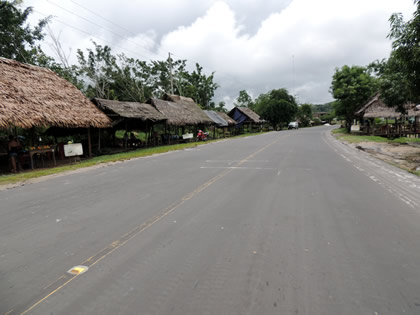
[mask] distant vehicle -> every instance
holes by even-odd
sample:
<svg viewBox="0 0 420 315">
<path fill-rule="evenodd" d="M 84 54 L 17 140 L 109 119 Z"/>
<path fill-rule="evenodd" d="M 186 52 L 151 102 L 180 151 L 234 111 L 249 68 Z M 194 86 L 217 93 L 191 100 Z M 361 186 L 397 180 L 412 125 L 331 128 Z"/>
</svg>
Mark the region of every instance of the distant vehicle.
<svg viewBox="0 0 420 315">
<path fill-rule="evenodd" d="M 288 126 L 288 129 L 297 129 L 299 128 L 298 123 L 299 122 L 294 121 L 296 122 L 290 122 Z"/>
</svg>

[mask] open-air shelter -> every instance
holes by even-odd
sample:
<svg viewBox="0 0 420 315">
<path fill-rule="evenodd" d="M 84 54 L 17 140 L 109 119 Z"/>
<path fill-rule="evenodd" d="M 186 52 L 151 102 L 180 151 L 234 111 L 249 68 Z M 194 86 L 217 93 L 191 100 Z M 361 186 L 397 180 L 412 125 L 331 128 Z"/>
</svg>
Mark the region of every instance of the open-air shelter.
<svg viewBox="0 0 420 315">
<path fill-rule="evenodd" d="M 261 119 L 259 115 L 250 109 L 245 107 L 234 107 L 228 114 L 230 117 L 236 121 L 236 128 L 242 128 L 244 125 L 248 125 L 249 129 L 252 130 L 256 128 L 261 129 L 261 126 L 265 121 Z"/>
<path fill-rule="evenodd" d="M 168 119 L 152 105 L 147 103 L 133 102 L 125 102 L 119 101 L 96 98 L 92 100 L 96 106 L 106 114 L 112 121 L 112 127 L 114 131 L 120 129 L 128 131 L 131 130 L 141 130 L 148 133 L 155 124 L 160 124 L 165 122 Z"/>
<path fill-rule="evenodd" d="M 396 110 L 396 108 L 387 106 L 381 99 L 380 94 L 377 94 L 372 98 L 368 102 L 355 112 L 355 114 L 361 121 L 361 126 L 360 131 L 363 133 L 372 135 L 394 137 L 398 136 L 416 135 L 420 134 L 420 126 L 419 122 L 420 112 L 413 103 L 404 105 L 405 113 L 402 113 Z M 378 125 L 374 120 L 378 118 L 385 120 L 385 124 Z"/>
<path fill-rule="evenodd" d="M 105 128 L 110 126 L 110 119 L 102 112 L 73 85 L 49 69 L 21 63 L 16 61 L 0 57 L 0 129 L 9 130 L 8 133 L 15 133 L 17 128 L 32 129 L 38 127 L 85 128 L 88 138 L 88 152 L 91 153 L 90 128 Z"/>
<path fill-rule="evenodd" d="M 213 138 L 216 138 L 216 128 L 225 128 L 229 126 L 228 122 L 219 115 L 216 111 L 204 110 L 203 110 L 206 115 L 214 122 L 213 127 Z"/>
<path fill-rule="evenodd" d="M 183 133 L 185 133 L 185 127 L 203 128 L 214 123 L 195 102 L 190 98 L 174 95 L 165 94 L 162 99 L 152 98 L 147 102 L 151 104 L 168 119 L 165 122 L 165 136 L 170 134 L 171 129 L 176 129 L 176 135 L 180 134 L 177 129 L 181 128 Z"/>
</svg>

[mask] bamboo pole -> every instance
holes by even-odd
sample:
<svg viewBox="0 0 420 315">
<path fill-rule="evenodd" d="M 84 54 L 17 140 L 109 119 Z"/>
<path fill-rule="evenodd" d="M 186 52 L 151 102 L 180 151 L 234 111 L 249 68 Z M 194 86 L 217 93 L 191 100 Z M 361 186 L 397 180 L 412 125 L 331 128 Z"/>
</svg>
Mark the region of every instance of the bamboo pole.
<svg viewBox="0 0 420 315">
<path fill-rule="evenodd" d="M 91 135 L 90 127 L 87 128 L 88 138 L 88 156 L 91 157 L 92 155 L 92 150 Z"/>
</svg>

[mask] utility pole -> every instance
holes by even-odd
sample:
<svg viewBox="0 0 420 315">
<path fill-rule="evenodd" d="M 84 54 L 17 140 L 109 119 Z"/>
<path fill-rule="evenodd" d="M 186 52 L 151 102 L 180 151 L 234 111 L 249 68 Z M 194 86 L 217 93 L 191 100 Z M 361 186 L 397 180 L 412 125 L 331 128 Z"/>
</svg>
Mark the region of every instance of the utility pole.
<svg viewBox="0 0 420 315">
<path fill-rule="evenodd" d="M 294 60 L 295 56 L 293 54 L 292 57 L 292 68 L 293 72 L 292 83 L 292 94 L 295 98 L 296 97 L 296 93 L 295 78 L 295 64 Z"/>
<path fill-rule="evenodd" d="M 168 53 L 169 57 L 168 59 L 169 61 L 170 76 L 171 90 L 171 94 L 174 95 L 173 82 L 172 67 L 172 63 L 171 54 L 170 52 Z"/>
</svg>

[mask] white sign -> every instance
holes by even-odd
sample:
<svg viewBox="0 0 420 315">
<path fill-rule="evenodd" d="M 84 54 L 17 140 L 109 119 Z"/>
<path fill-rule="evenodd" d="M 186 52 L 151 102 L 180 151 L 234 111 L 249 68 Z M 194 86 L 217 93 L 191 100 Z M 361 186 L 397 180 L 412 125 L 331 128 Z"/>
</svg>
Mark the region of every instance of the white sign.
<svg viewBox="0 0 420 315">
<path fill-rule="evenodd" d="M 65 157 L 70 157 L 83 155 L 83 148 L 81 143 L 72 143 L 74 144 L 70 144 L 64 145 L 64 153 Z"/>
</svg>

